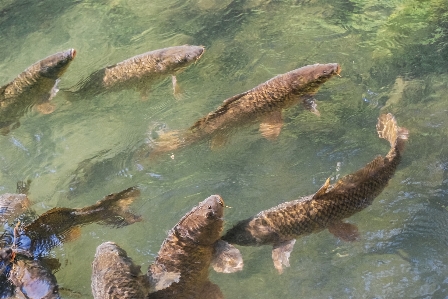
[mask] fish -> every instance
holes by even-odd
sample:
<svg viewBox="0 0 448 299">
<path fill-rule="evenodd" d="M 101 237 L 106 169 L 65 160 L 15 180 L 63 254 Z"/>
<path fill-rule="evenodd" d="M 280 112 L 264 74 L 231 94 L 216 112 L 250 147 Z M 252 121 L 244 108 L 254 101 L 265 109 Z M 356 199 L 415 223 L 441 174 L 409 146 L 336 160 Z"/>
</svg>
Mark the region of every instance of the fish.
<svg viewBox="0 0 448 299">
<path fill-rule="evenodd" d="M 199 299 L 204 298 L 223 298 L 223 295 L 218 286 L 212 283 L 208 278 L 209 268 L 213 264 L 214 248 L 220 240 L 220 236 L 223 226 L 224 200 L 218 195 L 212 195 L 201 202 L 182 218 L 169 232 L 161 247 L 155 260 L 148 268 L 147 273 L 151 288 L 150 298 L 195 298 Z"/>
<path fill-rule="evenodd" d="M 228 98 L 216 110 L 209 113 L 195 122 L 187 131 L 179 131 L 175 130 L 161 133 L 159 137 L 151 141 L 151 152 L 155 155 L 173 150 L 193 143 L 206 137 L 212 137 L 211 144 L 212 148 L 217 148 L 224 144 L 227 131 L 235 127 L 256 122 L 260 122 L 259 130 L 262 136 L 270 140 L 276 139 L 280 134 L 283 124 L 282 110 L 301 103 L 309 110 L 315 114 L 320 115 L 313 96 L 318 90 L 320 86 L 334 76 L 340 74 L 342 68 L 337 63 L 321 64 L 308 65 L 277 76 L 247 91 Z M 139 153 L 137 157 L 147 155 L 147 153 Z"/>
<path fill-rule="evenodd" d="M 61 298 L 59 294 L 59 287 L 56 278 L 49 269 L 44 266 L 40 261 L 26 258 L 22 258 L 15 261 L 9 274 L 9 279 L 15 287 L 15 294 L 21 298 L 36 299 L 57 299 Z"/>
<path fill-rule="evenodd" d="M 97 247 L 94 260 L 92 264 L 91 288 L 94 299 L 142 299 L 147 298 L 150 290 L 147 276 L 142 274 L 141 267 L 135 264 L 130 257 L 128 257 L 127 252 L 114 242 L 105 242 Z"/>
<path fill-rule="evenodd" d="M 289 267 L 289 257 L 297 238 L 327 229 L 336 236 L 345 241 L 353 241 L 359 238 L 358 228 L 354 225 L 343 221 L 343 220 L 368 207 L 373 201 L 384 189 L 394 174 L 401 160 L 406 141 L 409 134 L 407 129 L 399 127 L 394 116 L 390 113 L 380 115 L 376 128 L 379 137 L 388 140 L 391 147 L 386 156 L 379 156 L 359 170 L 340 179 L 334 184 L 330 185 L 330 179 L 326 180 L 325 184 L 314 194 L 281 204 L 270 209 L 262 211 L 253 217 L 240 221 L 226 232 L 221 239 L 235 245 L 248 246 L 273 245 L 272 256 L 275 267 L 280 274 L 283 270 L 283 266 Z"/>
<path fill-rule="evenodd" d="M 95 94 L 113 90 L 120 90 L 132 87 L 136 87 L 142 91 L 148 90 L 149 82 L 171 75 L 173 84 L 174 94 L 178 94 L 178 89 L 176 75 L 182 71 L 187 67 L 202 57 L 206 47 L 191 45 L 182 45 L 150 51 L 127 59 L 114 65 L 108 66 L 100 70 L 93 73 L 85 79 L 77 83 L 71 90 L 77 93 L 82 93 L 88 92 Z"/>
<path fill-rule="evenodd" d="M 20 126 L 20 118 L 27 112 L 29 108 L 34 106 L 42 113 L 47 114 L 53 112 L 54 108 L 49 101 L 55 96 L 58 90 L 57 85 L 61 77 L 77 54 L 75 49 L 68 49 L 68 50 L 51 55 L 33 64 L 21 73 L 13 80 L 0 88 L 0 133 L 6 135 L 12 130 Z"/>
<path fill-rule="evenodd" d="M 47 252 L 52 248 L 63 243 L 77 238 L 80 234 L 80 228 L 85 225 L 92 223 L 97 223 L 107 225 L 116 228 L 132 224 L 136 222 L 142 221 L 142 217 L 133 213 L 129 209 L 129 205 L 141 194 L 137 187 L 131 187 L 120 192 L 111 194 L 92 205 L 82 208 L 66 208 L 62 207 L 54 208 L 46 212 L 30 223 L 21 227 L 20 230 L 19 242 L 35 255 L 39 255 L 43 252 Z"/>
</svg>

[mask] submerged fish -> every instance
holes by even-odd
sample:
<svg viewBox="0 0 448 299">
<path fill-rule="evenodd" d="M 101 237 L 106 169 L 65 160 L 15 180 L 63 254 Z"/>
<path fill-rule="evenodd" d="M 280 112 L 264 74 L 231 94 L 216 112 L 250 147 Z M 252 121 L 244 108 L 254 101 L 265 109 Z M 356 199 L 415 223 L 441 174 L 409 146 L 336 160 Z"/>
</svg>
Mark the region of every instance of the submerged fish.
<svg viewBox="0 0 448 299">
<path fill-rule="evenodd" d="M 283 125 L 282 110 L 300 103 L 313 112 L 319 114 L 312 96 L 317 92 L 320 86 L 335 75 L 339 75 L 341 69 L 339 64 L 335 63 L 329 64 L 317 64 L 305 66 L 275 77 L 261 84 L 250 90 L 226 99 L 220 107 L 197 121 L 185 132 L 173 131 L 163 134 L 154 141 L 153 153 L 171 151 L 179 147 L 187 145 L 208 136 L 212 136 L 212 146 L 221 144 L 225 131 L 235 126 L 260 121 L 260 132 L 266 139 L 274 139 L 279 135 Z"/>
<path fill-rule="evenodd" d="M 41 215 L 35 220 L 29 224 L 22 227 L 20 232 L 19 243 L 23 242 L 24 245 L 29 243 L 29 250 L 38 256 L 40 252 L 48 252 L 49 249 L 62 243 L 73 239 L 79 236 L 81 226 L 96 222 L 114 227 L 120 227 L 141 221 L 141 217 L 134 214 L 129 210 L 129 205 L 140 195 L 140 191 L 136 187 L 132 187 L 117 193 L 111 194 L 94 204 L 83 208 L 54 208 Z"/>
<path fill-rule="evenodd" d="M 77 88 L 76 92 L 81 92 L 88 91 L 94 93 L 99 93 L 106 90 L 127 88 L 135 86 L 142 90 L 148 90 L 148 81 L 162 78 L 168 75 L 172 75 L 173 89 L 177 93 L 176 75 L 188 66 L 199 59 L 202 55 L 205 49 L 203 46 L 183 45 L 150 51 L 133 57 L 111 66 L 106 67 L 90 75 L 89 77 L 77 84 Z"/>
<path fill-rule="evenodd" d="M 149 280 L 152 288 L 155 292 L 150 294 L 150 298 L 224 298 L 218 286 L 210 282 L 208 278 L 209 269 L 213 258 L 214 248 L 219 240 L 223 225 L 223 218 L 224 203 L 221 197 L 217 195 L 212 195 L 200 203 L 182 218 L 170 231 L 162 246 L 154 263 L 149 266 L 148 273 Z"/>
<path fill-rule="evenodd" d="M 350 241 L 358 238 L 357 226 L 341 221 L 369 206 L 387 185 L 400 162 L 405 143 L 408 137 L 408 131 L 404 128 L 400 128 L 392 114 L 383 114 L 378 118 L 377 130 L 379 137 L 389 141 L 391 148 L 385 157 L 379 156 L 363 168 L 342 178 L 331 186 L 328 179 L 325 183 L 315 194 L 292 201 L 284 203 L 270 209 L 263 211 L 251 218 L 239 222 L 224 235 L 221 239 L 232 244 L 247 246 L 255 246 L 273 244 L 272 256 L 275 268 L 281 273 L 284 266 L 289 266 L 289 256 L 298 237 L 321 231 L 328 228 L 330 232 L 342 239 Z"/>
<path fill-rule="evenodd" d="M 147 298 L 149 291 L 149 283 L 146 275 L 142 274 L 140 266 L 134 264 L 132 260 L 123 249 L 113 242 L 105 242 L 97 247 L 95 256 L 92 266 L 91 286 L 94 299 L 142 299 Z"/>
<path fill-rule="evenodd" d="M 35 63 L 29 67 L 12 81 L 4 86 L 0 87 L 0 133 L 5 135 L 11 130 L 19 126 L 19 120 L 27 111 L 31 107 L 36 105 L 37 109 L 43 113 L 51 113 L 54 109 L 48 101 L 57 93 L 57 81 L 67 69 L 70 63 L 76 57 L 76 52 L 73 48 L 66 51 L 57 53 Z"/>
<path fill-rule="evenodd" d="M 60 299 L 58 283 L 55 277 L 39 260 L 35 260 L 22 258 L 15 261 L 9 275 L 9 279 L 15 287 L 15 292 L 20 298 L 37 299 Z"/>
</svg>

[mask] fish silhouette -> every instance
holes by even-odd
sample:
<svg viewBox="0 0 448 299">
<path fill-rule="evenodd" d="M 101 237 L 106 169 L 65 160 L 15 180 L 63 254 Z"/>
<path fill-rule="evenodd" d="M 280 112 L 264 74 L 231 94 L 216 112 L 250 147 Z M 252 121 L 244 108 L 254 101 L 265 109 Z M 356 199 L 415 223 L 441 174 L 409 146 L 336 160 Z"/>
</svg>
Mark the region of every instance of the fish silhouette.
<svg viewBox="0 0 448 299">
<path fill-rule="evenodd" d="M 292 201 L 283 203 L 270 209 L 263 211 L 251 218 L 241 221 L 226 232 L 222 239 L 230 243 L 245 246 L 255 246 L 273 244 L 272 256 L 275 268 L 281 273 L 284 266 L 289 266 L 289 257 L 294 245 L 296 238 L 327 229 L 342 240 L 350 241 L 358 239 L 359 234 L 356 226 L 342 221 L 367 207 L 368 207 L 387 185 L 394 174 L 401 160 L 405 142 L 408 138 L 408 131 L 404 128 L 400 128 L 392 114 L 383 114 L 378 118 L 377 130 L 379 137 L 389 141 L 391 148 L 385 157 L 379 156 L 362 168 L 354 173 L 345 176 L 331 186 L 329 178 L 322 187 L 314 194 Z"/>
</svg>

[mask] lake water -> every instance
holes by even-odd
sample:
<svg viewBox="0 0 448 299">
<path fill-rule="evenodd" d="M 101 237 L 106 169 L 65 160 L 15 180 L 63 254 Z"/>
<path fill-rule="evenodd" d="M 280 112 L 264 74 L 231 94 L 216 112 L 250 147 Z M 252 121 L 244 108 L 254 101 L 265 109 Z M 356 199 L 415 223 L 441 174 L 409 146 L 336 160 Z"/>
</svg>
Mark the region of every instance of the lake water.
<svg viewBox="0 0 448 299">
<path fill-rule="evenodd" d="M 0 139 L 0 193 L 15 192 L 16 181 L 31 179 L 30 199 L 39 214 L 53 207 L 80 207 L 92 204 L 106 195 L 136 185 L 142 190 L 133 207 L 145 220 L 124 228 L 114 229 L 99 225 L 85 226 L 81 237 L 50 252 L 63 263 L 56 275 L 64 298 L 91 298 L 90 282 L 91 266 L 96 247 L 104 241 L 115 241 L 123 247 L 144 272 L 155 257 L 167 233 L 187 211 L 211 194 L 220 194 L 230 208 L 225 210 L 226 227 L 280 203 L 316 192 L 327 178 L 351 173 L 388 151 L 389 144 L 377 136 L 375 126 L 378 116 L 386 112 L 393 112 L 399 124 L 409 130 L 410 138 L 401 164 L 388 186 L 368 208 L 347 220 L 360 228 L 361 240 L 350 243 L 342 242 L 326 231 L 298 239 L 290 259 L 291 266 L 278 276 L 271 259 L 271 246 L 240 247 L 245 263 L 244 271 L 233 274 L 210 273 L 211 280 L 220 286 L 226 298 L 448 298 L 448 210 L 448 101 L 448 1 L 397 0 L 271 1 L 255 0 L 143 1 L 139 0 L 61 1 L 1 0 L 0 7 L 0 85 L 5 84 L 31 64 L 51 54 L 74 47 L 78 54 L 59 84 L 61 90 L 53 100 L 57 110 L 51 114 L 41 115 L 32 111 L 22 118 L 20 127 Z M 321 116 L 317 117 L 298 106 L 284 111 L 284 127 L 276 141 L 268 141 L 261 136 L 256 125 L 243 127 L 232 134 L 224 146 L 211 150 L 207 140 L 166 155 L 149 165 L 137 166 L 132 154 L 158 129 L 185 129 L 233 95 L 243 92 L 277 75 L 308 64 L 338 62 L 342 68 L 341 78 L 336 77 L 327 82 L 315 96 Z M 133 89 L 81 97 L 75 100 L 67 90 L 94 71 L 147 51 L 183 44 L 203 45 L 207 49 L 201 59 L 176 77 L 183 91 L 180 98 L 174 98 L 170 78 L 154 83 L 146 98 Z M 75 174 L 85 172 L 87 179 L 75 188 L 70 184 Z"/>
</svg>

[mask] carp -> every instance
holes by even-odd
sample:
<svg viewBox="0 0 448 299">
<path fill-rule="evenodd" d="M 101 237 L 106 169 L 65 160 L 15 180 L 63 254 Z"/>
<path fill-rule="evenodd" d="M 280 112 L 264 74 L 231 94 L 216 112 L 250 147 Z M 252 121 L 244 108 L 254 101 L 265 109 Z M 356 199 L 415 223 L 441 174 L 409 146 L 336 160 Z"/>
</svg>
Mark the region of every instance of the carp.
<svg viewBox="0 0 448 299">
<path fill-rule="evenodd" d="M 27 112 L 29 108 L 35 106 L 41 112 L 45 114 L 53 112 L 54 108 L 49 101 L 54 97 L 58 90 L 57 85 L 59 79 L 67 69 L 69 65 L 76 55 L 75 49 L 71 49 L 54 54 L 33 64 L 20 74 L 12 81 L 4 86 L 0 87 L 0 133 L 6 135 L 11 130 L 20 126 L 19 119 Z"/>
<path fill-rule="evenodd" d="M 350 241 L 356 240 L 359 235 L 356 225 L 342 222 L 347 218 L 371 205 L 373 201 L 384 189 L 394 174 L 400 162 L 405 143 L 408 138 L 408 129 L 400 128 L 392 114 L 383 114 L 378 118 L 377 129 L 378 136 L 389 141 L 391 148 L 385 157 L 379 156 L 362 168 L 354 173 L 345 176 L 330 186 L 330 179 L 314 194 L 292 201 L 283 203 L 240 222 L 226 232 L 222 239 L 230 243 L 245 246 L 273 245 L 272 256 L 275 268 L 281 273 L 284 266 L 289 266 L 289 257 L 294 245 L 296 238 L 318 232 L 327 228 L 331 233 L 343 240 Z"/>
<path fill-rule="evenodd" d="M 208 136 L 212 137 L 212 148 L 221 145 L 225 136 L 226 131 L 236 126 L 260 121 L 259 129 L 263 137 L 273 140 L 279 135 L 283 125 L 282 110 L 301 103 L 312 112 L 319 115 L 313 96 L 322 84 L 341 72 L 341 66 L 335 62 L 328 64 L 317 64 L 305 66 L 275 77 L 263 83 L 248 91 L 236 95 L 225 100 L 221 106 L 195 122 L 186 132 L 174 131 L 163 133 L 153 142 L 152 149 L 153 153 L 172 151 L 182 146 L 191 144 Z"/>
<path fill-rule="evenodd" d="M 40 252 L 47 252 L 53 247 L 75 238 L 79 236 L 81 226 L 96 222 L 100 224 L 108 225 L 112 227 L 120 227 L 132 224 L 141 221 L 141 217 L 132 213 L 129 209 L 129 205 L 140 195 L 140 191 L 136 187 L 132 187 L 117 193 L 111 194 L 94 204 L 83 208 L 54 208 L 46 212 L 30 223 L 20 228 L 19 244 L 24 246 L 35 255 L 40 255 Z"/>
<path fill-rule="evenodd" d="M 144 53 L 130 58 L 114 65 L 106 67 L 100 70 L 95 72 L 77 84 L 74 88 L 76 93 L 89 92 L 95 94 L 110 90 L 118 90 L 135 86 L 142 91 L 148 90 L 148 82 L 171 75 L 173 85 L 174 93 L 177 94 L 178 90 L 176 75 L 185 69 L 186 67 L 195 62 L 201 57 L 205 50 L 203 46 L 186 45 L 178 46 L 160 49 Z"/>
<path fill-rule="evenodd" d="M 147 298 L 149 291 L 149 283 L 146 275 L 142 274 L 140 266 L 134 264 L 131 258 L 130 259 L 125 251 L 115 243 L 111 242 L 105 242 L 97 247 L 94 260 L 92 264 L 91 286 L 94 299 L 142 299 Z"/>
<path fill-rule="evenodd" d="M 223 218 L 224 202 L 219 195 L 212 195 L 200 203 L 188 213 L 170 230 L 159 251 L 155 262 L 149 266 L 147 275 L 151 286 L 151 290 L 156 292 L 150 293 L 150 298 L 224 298 L 218 286 L 209 281 L 208 276 L 209 267 L 213 262 L 214 252 L 214 248 L 220 240 L 220 236 L 223 226 Z"/>
</svg>

